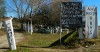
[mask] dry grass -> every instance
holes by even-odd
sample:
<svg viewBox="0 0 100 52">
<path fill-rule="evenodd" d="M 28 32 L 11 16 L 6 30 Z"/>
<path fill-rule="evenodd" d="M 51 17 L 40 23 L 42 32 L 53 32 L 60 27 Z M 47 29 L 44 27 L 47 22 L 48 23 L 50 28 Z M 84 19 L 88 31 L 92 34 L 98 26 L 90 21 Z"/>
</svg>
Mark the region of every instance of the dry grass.
<svg viewBox="0 0 100 52">
<path fill-rule="evenodd" d="M 23 52 L 33 52 L 36 47 L 42 48 L 41 47 L 47 47 L 50 46 L 52 43 L 59 39 L 59 35 L 60 35 L 59 33 L 54 33 L 54 34 L 40 34 L 40 33 L 33 33 L 31 36 L 29 33 L 24 33 L 25 39 L 23 41 L 17 44 L 17 50 L 14 51 L 10 51 L 9 50 L 7 52 L 18 52 L 18 51 L 23 51 Z M 65 35 L 65 33 L 62 33 L 62 36 L 64 36 Z M 41 51 L 43 51 L 42 49 Z M 35 48 L 34 47 L 35 47 Z M 38 49 L 38 48 L 37 48 Z M 39 50 L 38 51 L 39 51 Z"/>
<path fill-rule="evenodd" d="M 31 35 L 27 33 L 25 33 L 26 37 L 25 41 L 20 43 L 19 45 L 21 46 L 21 45 L 25 46 L 29 46 L 42 47 L 48 47 L 49 46 L 54 42 L 59 39 L 59 35 L 61 35 L 59 33 L 51 34 L 46 34 L 34 33 Z M 62 34 L 63 37 L 65 34 Z"/>
<path fill-rule="evenodd" d="M 98 30 L 98 35 L 99 37 L 98 38 L 100 39 L 100 30 Z"/>
<path fill-rule="evenodd" d="M 7 34 L 6 33 L 4 29 L 0 29 L 0 36 Z"/>
<path fill-rule="evenodd" d="M 59 39 L 59 33 L 55 34 L 46 34 L 34 33 L 31 35 L 27 33 L 24 33 L 25 37 L 27 38 L 23 40 L 23 41 L 18 44 L 17 45 L 17 50 L 13 51 L 6 51 L 9 52 L 58 52 L 57 49 L 43 48 L 39 48 L 42 47 L 47 47 L 54 42 Z M 97 48 L 100 48 L 100 41 L 95 45 L 97 46 L 92 46 L 88 48 L 84 48 L 74 49 L 78 52 L 80 52 L 80 50 L 84 52 L 96 52 L 94 51 L 99 52 L 100 52 L 100 50 Z M 64 33 L 61 35 L 63 36 L 66 34 Z M 68 51 L 70 52 L 75 50 L 70 50 Z M 99 31 L 99 37 L 100 35 L 100 29 Z M 66 52 L 69 50 L 65 50 L 65 52 Z M 60 48 L 59 52 L 61 50 Z M 38 48 L 35 47 L 40 47 Z M 96 41 L 98 41 L 97 39 Z M 94 41 L 95 41 L 95 40 L 94 39 Z M 21 48 L 21 46 L 22 46 L 22 47 Z M 88 50 L 87 51 L 87 49 L 88 49 Z M 62 52 L 63 52 L 63 51 L 62 50 Z"/>
</svg>

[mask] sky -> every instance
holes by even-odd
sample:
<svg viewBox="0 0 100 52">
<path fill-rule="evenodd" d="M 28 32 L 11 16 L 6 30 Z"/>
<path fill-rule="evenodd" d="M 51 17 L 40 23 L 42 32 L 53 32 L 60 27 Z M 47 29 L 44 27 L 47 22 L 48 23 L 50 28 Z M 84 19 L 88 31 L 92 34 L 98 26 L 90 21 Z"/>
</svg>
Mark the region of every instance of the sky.
<svg viewBox="0 0 100 52">
<path fill-rule="evenodd" d="M 97 10 L 98 22 L 98 26 L 100 26 L 100 0 L 83 0 L 83 6 L 97 6 Z"/>
<path fill-rule="evenodd" d="M 83 0 L 82 2 L 84 7 L 85 6 L 97 6 L 98 16 L 98 26 L 100 26 L 100 0 Z M 14 16 L 18 15 L 12 12 L 9 12 L 5 15 L 9 17 L 10 16 L 16 17 Z M 7 3 L 11 3 L 11 0 L 6 0 L 6 4 L 7 6 L 8 4 Z M 13 7 L 12 5 L 11 7 Z M 10 6 L 8 6 L 8 7 L 9 7 Z"/>
</svg>

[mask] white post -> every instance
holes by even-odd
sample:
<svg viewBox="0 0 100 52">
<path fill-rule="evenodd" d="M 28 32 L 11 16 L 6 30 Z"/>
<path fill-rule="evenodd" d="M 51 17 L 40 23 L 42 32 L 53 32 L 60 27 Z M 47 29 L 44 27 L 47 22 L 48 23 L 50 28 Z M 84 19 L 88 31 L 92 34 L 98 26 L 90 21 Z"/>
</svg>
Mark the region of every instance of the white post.
<svg viewBox="0 0 100 52">
<path fill-rule="evenodd" d="M 58 32 L 58 28 L 56 26 L 56 34 Z"/>
<path fill-rule="evenodd" d="M 52 28 L 52 32 L 54 33 L 54 28 Z"/>
<path fill-rule="evenodd" d="M 50 32 L 51 30 L 51 35 L 52 33 L 52 26 Z"/>
<path fill-rule="evenodd" d="M 31 36 L 33 32 L 32 20 L 31 23 Z"/>
<path fill-rule="evenodd" d="M 28 30 L 28 34 L 29 32 L 29 21 L 28 24 L 28 28 L 27 26 Z"/>
<path fill-rule="evenodd" d="M 69 33 L 69 29 L 67 29 L 67 35 Z"/>
<path fill-rule="evenodd" d="M 25 31 L 27 31 L 26 24 L 25 22 L 25 26 L 23 27 L 25 27 Z"/>
<path fill-rule="evenodd" d="M 60 28 L 60 45 L 62 41 L 61 42 L 61 38 L 62 28 Z"/>
<path fill-rule="evenodd" d="M 7 36 L 9 44 L 11 50 L 16 50 L 16 46 L 14 34 L 12 23 L 12 18 L 10 18 L 4 21 L 4 22 L 7 33 Z"/>
<path fill-rule="evenodd" d="M 46 28 L 49 29 L 49 27 Z"/>
<path fill-rule="evenodd" d="M 86 26 L 85 24 L 86 31 L 85 29 L 86 33 L 86 38 L 97 38 L 98 34 L 97 36 L 98 32 L 97 34 L 98 31 L 97 26 L 98 28 L 97 21 L 97 7 L 93 6 L 87 6 L 85 7 L 85 11 L 86 23 L 85 22 Z"/>
</svg>

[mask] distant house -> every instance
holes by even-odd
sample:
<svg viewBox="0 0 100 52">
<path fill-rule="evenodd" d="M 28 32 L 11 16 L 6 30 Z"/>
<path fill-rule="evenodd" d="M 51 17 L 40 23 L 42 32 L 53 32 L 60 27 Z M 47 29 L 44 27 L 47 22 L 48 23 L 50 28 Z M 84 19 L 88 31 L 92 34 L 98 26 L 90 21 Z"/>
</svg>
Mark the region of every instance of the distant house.
<svg viewBox="0 0 100 52">
<path fill-rule="evenodd" d="M 4 20 L 10 18 L 8 17 L 1 17 L 0 20 L 0 29 L 4 27 L 4 23 L 3 22 Z"/>
</svg>

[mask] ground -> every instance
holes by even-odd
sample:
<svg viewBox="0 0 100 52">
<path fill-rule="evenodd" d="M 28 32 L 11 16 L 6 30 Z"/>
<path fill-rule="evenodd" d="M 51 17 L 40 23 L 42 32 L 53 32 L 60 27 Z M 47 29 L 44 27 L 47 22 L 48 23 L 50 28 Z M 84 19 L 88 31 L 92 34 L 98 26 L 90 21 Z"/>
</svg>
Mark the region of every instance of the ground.
<svg viewBox="0 0 100 52">
<path fill-rule="evenodd" d="M 4 35 L 0 36 L 1 40 L 0 38 L 0 52 L 5 52 L 3 51 L 8 52 L 100 52 L 100 40 L 97 40 L 96 45 L 91 45 L 90 47 L 86 48 L 82 46 L 78 47 L 80 48 L 66 49 L 62 49 L 62 46 L 60 50 L 60 48 L 57 48 L 49 47 L 52 43 L 59 39 L 59 33 L 49 34 L 34 33 L 32 35 L 28 33 L 23 32 L 25 33 L 21 33 L 15 32 L 15 36 L 17 44 L 17 50 L 12 51 L 8 49 L 10 48 L 8 46 L 7 42 L 8 44 L 6 37 L 7 39 L 6 35 Z M 65 33 L 62 33 L 62 35 L 63 37 Z"/>
<path fill-rule="evenodd" d="M 0 38 L 0 52 L 3 52 L 9 49 L 9 47 L 7 37 L 6 35 L 2 35 Z M 17 43 L 24 39 L 24 36 L 20 33 L 15 33 L 16 43 Z"/>
</svg>

